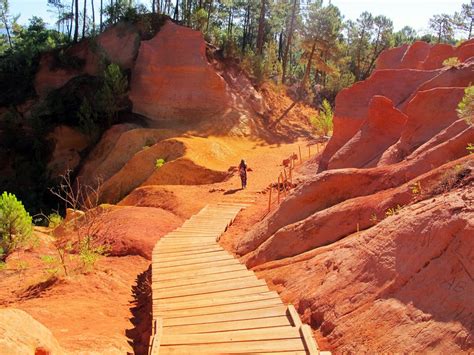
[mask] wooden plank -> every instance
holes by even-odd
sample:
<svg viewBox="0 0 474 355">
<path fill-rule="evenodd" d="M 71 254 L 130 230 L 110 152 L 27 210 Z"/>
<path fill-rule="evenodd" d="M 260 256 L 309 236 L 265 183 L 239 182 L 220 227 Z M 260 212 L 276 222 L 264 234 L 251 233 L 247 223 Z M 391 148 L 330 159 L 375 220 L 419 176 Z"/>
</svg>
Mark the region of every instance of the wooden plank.
<svg viewBox="0 0 474 355">
<path fill-rule="evenodd" d="M 282 340 L 262 341 L 247 341 L 223 343 L 205 344 L 195 345 L 197 344 L 185 345 L 165 345 L 160 348 L 160 355 L 167 354 L 200 354 L 204 353 L 208 354 L 214 352 L 221 353 L 241 353 L 279 351 L 305 351 L 304 346 L 300 339 L 280 339 Z"/>
<path fill-rule="evenodd" d="M 153 299 L 163 299 L 180 297 L 184 296 L 205 294 L 214 293 L 232 290 L 238 290 L 250 287 L 259 286 L 267 286 L 265 282 L 252 277 L 243 280 L 236 283 L 227 282 L 210 285 L 196 286 L 192 287 L 182 286 L 165 289 L 160 289 L 158 284 L 153 290 Z"/>
<path fill-rule="evenodd" d="M 228 226 L 225 224 L 217 226 L 189 225 L 191 226 L 184 226 L 179 228 L 174 231 L 178 232 L 190 231 L 193 232 L 218 232 L 226 228 Z"/>
<path fill-rule="evenodd" d="M 197 257 L 206 256 L 210 255 L 214 253 L 220 253 L 225 252 L 223 248 L 219 247 L 215 247 L 217 248 L 211 248 L 202 250 L 192 251 L 194 250 L 188 251 L 181 251 L 161 253 L 157 253 L 153 254 L 153 258 L 173 259 L 174 261 L 174 258 L 184 258 Z"/>
<path fill-rule="evenodd" d="M 186 265 L 199 264 L 203 262 L 217 261 L 226 260 L 237 260 L 228 254 L 223 254 L 219 255 L 206 256 L 197 258 L 190 258 L 180 259 L 172 261 L 166 261 L 160 258 L 155 258 L 153 261 L 154 264 L 158 264 L 161 267 L 177 266 L 182 265 L 182 266 Z"/>
<path fill-rule="evenodd" d="M 164 280 L 173 280 L 186 277 L 196 277 L 202 275 L 207 275 L 223 273 L 230 271 L 238 271 L 247 270 L 246 267 L 240 264 L 225 266 L 217 268 L 201 269 L 197 270 L 183 271 L 176 273 L 163 274 L 158 271 L 153 270 L 152 275 L 153 280 L 158 282 Z"/>
<path fill-rule="evenodd" d="M 173 248 L 178 249 L 191 249 L 195 250 L 202 249 L 216 249 L 218 248 L 222 250 L 224 249 L 218 245 L 218 244 L 214 242 L 214 244 L 204 243 L 206 244 L 197 244 L 177 245 L 173 247 L 173 245 L 169 244 L 160 244 L 159 248 L 157 250 L 158 252 L 162 252 Z"/>
<path fill-rule="evenodd" d="M 286 339 L 300 339 L 300 332 L 292 327 L 284 327 L 277 332 L 271 329 L 261 329 L 241 330 L 215 333 L 183 334 L 170 334 L 165 328 L 161 341 L 161 346 L 170 345 L 202 344 L 210 344 L 236 342 L 250 341 L 254 340 L 267 341 Z"/>
<path fill-rule="evenodd" d="M 166 311 L 162 312 L 154 307 L 153 313 L 160 317 L 164 314 L 163 319 L 167 319 L 167 325 L 169 326 L 173 325 L 196 324 L 222 322 L 229 322 L 237 320 L 265 318 L 272 317 L 279 317 L 285 314 L 285 307 L 280 304 L 251 309 L 246 309 L 245 305 L 241 304 L 233 304 L 235 305 L 216 306 L 223 308 L 219 312 L 211 313 L 204 309 L 207 313 L 199 314 L 200 311 L 196 309 L 191 309 L 179 311 Z M 205 307 L 210 309 L 213 307 Z"/>
<path fill-rule="evenodd" d="M 177 297 L 172 299 L 179 301 L 188 301 L 208 298 L 211 297 L 217 297 L 222 296 L 222 297 L 243 295 L 254 294 L 268 291 L 268 286 L 252 286 L 250 287 L 235 290 L 231 290 L 218 292 L 214 292 L 203 294 L 192 295 L 184 296 Z"/>
<path fill-rule="evenodd" d="M 200 269 L 198 270 L 210 269 L 214 269 L 223 266 L 238 265 L 242 265 L 235 259 L 228 259 L 224 260 L 205 262 L 200 262 L 198 267 L 196 264 L 190 265 L 177 266 L 161 267 L 159 263 L 153 262 L 153 268 L 162 274 L 170 273 L 174 273 L 182 271 L 186 271 Z"/>
<path fill-rule="evenodd" d="M 174 334 L 205 333 L 213 333 L 237 330 L 258 329 L 271 328 L 273 332 L 278 332 L 283 327 L 291 327 L 289 320 L 286 316 L 282 316 L 278 317 L 264 318 L 248 320 L 242 320 L 227 322 L 208 323 L 195 325 L 183 325 L 166 327 L 164 331 Z"/>
<path fill-rule="evenodd" d="M 306 351 L 274 351 L 270 352 L 251 352 L 252 355 L 291 355 L 306 355 Z"/>
<path fill-rule="evenodd" d="M 167 234 L 164 238 L 168 239 L 171 238 L 180 237 L 185 238 L 193 237 L 200 238 L 211 237 L 215 236 L 215 233 L 198 233 L 192 232 L 194 233 L 188 232 L 174 232 Z"/>
<path fill-rule="evenodd" d="M 166 306 L 162 306 L 154 302 L 153 309 L 154 316 L 161 316 L 165 318 L 190 317 L 193 316 L 216 315 L 222 313 L 237 312 L 266 309 L 274 307 L 278 307 L 282 305 L 281 300 L 277 299 L 265 299 L 265 300 L 219 305 L 211 307 L 206 307 L 171 310 L 165 308 Z M 279 314 L 284 316 L 284 313 Z M 190 304 L 193 301 L 189 301 Z"/>
<path fill-rule="evenodd" d="M 222 221 L 227 219 L 228 220 L 232 218 L 239 213 L 237 212 L 230 212 L 226 213 L 216 212 L 212 212 L 206 211 L 206 212 L 194 215 L 184 223 L 187 223 L 192 222 L 198 220 L 203 220 L 203 222 L 207 223 L 211 223 L 215 221 Z"/>
<path fill-rule="evenodd" d="M 317 345 L 313 337 L 312 331 L 309 325 L 305 324 L 304 324 L 299 328 L 301 336 L 303 339 L 308 354 L 312 355 L 316 355 L 319 353 Z"/>
<path fill-rule="evenodd" d="M 292 304 L 288 304 L 287 313 L 290 319 L 291 319 L 294 327 L 300 328 L 302 325 L 302 323 L 298 313 Z"/>
<path fill-rule="evenodd" d="M 183 279 L 163 281 L 159 282 L 158 285 L 160 289 L 163 289 L 171 287 L 186 286 L 188 287 L 193 286 L 198 286 L 201 284 L 207 284 L 211 285 L 218 282 L 238 282 L 242 279 L 251 276 L 248 271 L 237 271 L 237 272 L 208 275 L 202 277 Z"/>
<path fill-rule="evenodd" d="M 154 300 L 154 306 L 159 306 L 159 309 L 163 311 L 172 310 L 195 309 L 205 307 L 214 307 L 224 305 L 244 303 L 263 301 L 274 300 L 278 301 L 282 304 L 278 294 L 272 291 L 268 291 L 270 292 L 266 292 L 254 295 L 249 295 L 234 297 L 223 297 L 209 298 L 201 300 L 185 302 L 175 302 L 168 300 Z M 257 303 L 257 305 L 264 306 L 269 305 L 267 304 Z M 247 307 L 243 307 L 243 309 Z"/>
<path fill-rule="evenodd" d="M 221 284 L 237 283 L 242 282 L 248 280 L 257 280 L 256 276 L 247 273 L 232 279 L 223 279 L 225 280 L 220 279 L 212 281 L 203 281 L 199 279 L 201 278 L 196 278 L 192 283 L 186 282 L 180 284 L 176 282 L 177 280 L 165 282 L 161 282 L 153 284 L 152 287 L 153 290 L 163 290 L 183 288 L 190 288 L 191 284 L 193 287 L 214 286 Z"/>
<path fill-rule="evenodd" d="M 158 318 L 153 320 L 154 327 L 154 331 L 153 333 L 149 351 L 150 355 L 158 355 L 160 347 L 163 334 L 163 320 L 160 318 Z"/>
<path fill-rule="evenodd" d="M 163 326 L 183 325 L 211 323 L 220 322 L 230 322 L 238 320 L 244 320 L 264 318 L 284 316 L 285 306 L 274 306 L 272 307 L 254 310 L 248 310 L 232 312 L 211 314 L 211 315 L 182 316 L 170 318 L 163 318 Z"/>
<path fill-rule="evenodd" d="M 160 244 L 160 246 L 172 244 L 170 243 L 180 243 L 178 242 L 191 244 L 192 243 L 197 244 L 201 243 L 202 244 L 206 244 L 213 243 L 213 239 L 211 238 L 206 239 L 202 240 L 199 240 L 200 237 L 196 235 L 191 235 L 187 236 L 181 236 L 181 239 L 176 239 L 171 237 L 169 238 L 164 238 Z M 214 234 L 212 235 L 208 235 L 204 237 L 214 237 L 214 238 L 219 234 Z M 215 241 L 214 244 L 215 246 Z"/>
<path fill-rule="evenodd" d="M 216 251 L 205 253 L 194 254 L 188 255 L 182 255 L 178 254 L 174 255 L 171 257 L 167 256 L 167 254 L 155 254 L 153 259 L 161 262 L 178 261 L 182 261 L 195 259 L 208 258 L 223 256 L 225 256 L 233 258 L 233 256 L 226 251 L 224 250 L 216 250 Z"/>
<path fill-rule="evenodd" d="M 196 231 L 200 232 L 204 231 L 205 232 L 218 232 L 224 230 L 228 227 L 228 223 L 222 223 L 210 225 L 206 225 L 194 223 L 191 225 L 184 225 L 177 230 L 175 231 L 178 232 L 187 232 L 191 231 L 196 232 Z"/>
<path fill-rule="evenodd" d="M 153 254 L 155 255 L 160 254 L 158 255 L 163 255 L 170 256 L 178 254 L 181 255 L 189 255 L 201 253 L 210 253 L 216 251 L 220 251 L 224 250 L 223 248 L 218 245 L 213 246 L 201 248 L 191 247 L 193 248 L 172 248 L 168 247 L 161 249 L 155 253 Z"/>
<path fill-rule="evenodd" d="M 163 242 L 158 250 L 158 251 L 162 249 L 165 250 L 166 248 L 175 247 L 191 247 L 195 248 L 196 247 L 206 247 L 206 248 L 215 246 L 216 242 L 211 240 L 205 242 L 188 240 L 190 241 L 174 241 L 170 240 L 170 241 Z"/>
</svg>

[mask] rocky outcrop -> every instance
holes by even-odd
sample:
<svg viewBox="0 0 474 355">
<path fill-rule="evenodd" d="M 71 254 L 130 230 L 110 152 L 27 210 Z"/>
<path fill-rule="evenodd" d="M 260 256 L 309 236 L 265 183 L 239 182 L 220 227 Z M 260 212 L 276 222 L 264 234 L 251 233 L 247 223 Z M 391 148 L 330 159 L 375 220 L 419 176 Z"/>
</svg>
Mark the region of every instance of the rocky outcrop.
<svg viewBox="0 0 474 355">
<path fill-rule="evenodd" d="M 95 238 L 103 244 L 108 246 L 108 256 L 120 256 L 139 255 L 150 260 L 154 246 L 159 239 L 182 224 L 182 219 L 169 212 L 159 208 L 126 206 L 116 206 L 100 205 L 101 212 L 95 217 L 88 218 L 86 224 L 82 227 L 86 230 L 94 230 Z M 90 211 L 89 214 L 97 212 Z"/>
<path fill-rule="evenodd" d="M 359 131 L 342 147 L 337 152 L 332 158 L 329 165 L 329 169 L 336 169 L 342 167 L 353 167 L 358 168 L 375 166 L 380 158 L 381 154 L 398 140 L 405 125 L 407 120 L 407 116 L 394 107 L 392 101 L 382 96 L 374 96 L 369 105 L 368 115 L 367 119 L 362 125 Z"/>
<path fill-rule="evenodd" d="M 18 354 L 57 355 L 64 354 L 64 350 L 60 346 L 58 342 L 49 329 L 48 329 L 23 310 L 10 308 L 0 309 L 0 354 Z"/>
<path fill-rule="evenodd" d="M 336 152 L 354 136 L 361 127 L 367 117 L 369 104 L 373 97 L 377 95 L 386 97 L 393 102 L 394 107 L 398 107 L 422 84 L 438 75 L 440 71 L 422 71 L 410 69 L 401 69 L 397 70 L 380 70 L 376 71 L 366 80 L 355 84 L 349 88 L 344 89 L 336 96 L 336 106 L 334 116 L 334 134 L 326 147 L 321 159 L 320 170 L 326 169 L 329 161 Z M 386 85 L 389 81 L 392 85 Z"/>
<path fill-rule="evenodd" d="M 467 184 L 474 181 L 474 161 L 468 156 L 443 165 L 439 168 L 430 171 L 393 189 L 383 190 L 376 193 L 350 199 L 321 210 L 298 222 L 286 225 L 280 229 L 256 249 L 243 258 L 249 268 L 267 262 L 297 255 L 331 244 L 347 236 L 372 227 L 387 217 L 387 213 L 399 213 L 398 209 L 417 201 L 428 198 L 444 188 L 440 180 L 455 181 L 459 184 Z"/>
<path fill-rule="evenodd" d="M 179 26 L 168 21 L 154 38 L 148 41 L 142 41 L 132 75 L 130 98 L 133 103 L 133 112 L 143 115 L 154 120 L 181 120 L 191 122 L 197 122 L 223 113 L 229 109 L 231 101 L 225 80 L 219 76 L 207 60 L 205 44 L 202 34 L 189 28 Z"/>
<path fill-rule="evenodd" d="M 472 207 L 473 189 L 461 191 L 457 190 L 442 196 L 417 203 L 385 219 L 372 228 L 349 236 L 338 242 L 302 255 L 263 265 L 256 274 L 273 282 L 284 301 L 294 303 L 305 321 L 317 328 L 337 352 L 357 353 L 362 352 L 432 352 L 452 353 L 471 352 L 474 348 L 474 341 L 472 337 L 472 315 L 474 311 L 474 300 L 471 296 L 474 291 L 474 267 L 473 260 L 474 240 L 471 236 L 474 232 Z"/>
<path fill-rule="evenodd" d="M 375 156 L 383 156 L 380 161 L 366 162 L 368 168 L 374 164 L 381 165 L 398 162 L 417 148 L 456 120 L 455 108 L 460 99 L 462 89 L 471 84 L 474 73 L 474 61 L 470 60 L 474 53 L 470 47 L 474 45 L 474 41 L 469 41 L 458 47 L 443 45 L 431 46 L 423 42 L 416 42 L 411 46 L 404 46 L 383 52 L 378 61 L 376 69 L 368 79 L 341 91 L 336 98 L 336 106 L 334 120 L 334 134 L 322 155 L 319 172 L 329 168 L 354 167 L 362 167 L 360 159 L 363 160 L 363 155 L 353 161 L 355 154 L 348 154 L 348 150 L 361 151 L 366 143 L 362 140 L 360 145 L 354 144 L 366 130 L 370 122 L 375 120 L 369 113 L 369 104 L 374 96 L 383 96 L 393 102 L 393 106 L 407 116 L 407 125 L 401 124 L 397 129 L 400 135 L 392 147 L 381 146 L 378 151 L 370 153 Z M 393 120 L 385 119 L 383 112 L 379 112 L 380 131 L 384 131 L 383 125 L 387 125 L 387 130 L 394 133 Z M 443 60 L 455 56 L 462 61 L 461 65 L 451 68 L 442 66 Z M 413 130 L 424 131 L 415 138 Z"/>
<path fill-rule="evenodd" d="M 408 118 L 407 122 L 402 131 L 398 142 L 385 151 L 378 165 L 392 164 L 398 162 L 407 156 L 417 148 L 426 142 L 432 137 L 449 126 L 458 119 L 456 109 L 464 94 L 464 88 L 451 88 L 442 87 L 418 92 L 416 96 L 410 101 L 405 110 L 407 114 Z"/>
<path fill-rule="evenodd" d="M 131 69 L 138 50 L 140 39 L 138 32 L 132 25 L 121 23 L 108 29 L 102 33 L 95 39 L 88 39 L 68 48 L 62 52 L 57 51 L 43 54 L 41 57 L 38 70 L 35 76 L 34 83 L 35 91 L 40 97 L 44 97 L 50 92 L 63 86 L 71 79 L 83 74 L 98 75 L 102 69 L 101 63 L 104 59 L 110 62 L 118 64 L 124 69 Z"/>
<path fill-rule="evenodd" d="M 104 182 L 110 178 L 115 174 L 136 154 L 151 147 L 157 143 L 176 134 L 170 130 L 166 130 L 139 128 L 133 125 L 116 125 L 109 129 L 103 136 L 101 140 L 88 157 L 85 162 L 79 174 L 82 183 L 92 186 L 97 185 L 97 178 Z"/>
<path fill-rule="evenodd" d="M 445 58 L 470 50 L 470 43 L 456 48 L 444 45 L 434 46 L 418 42 L 410 47 L 406 46 L 385 52 L 378 61 L 377 70 L 366 80 L 342 91 L 336 99 L 334 134 L 322 155 L 317 175 L 309 171 L 318 163 L 317 159 L 309 162 L 302 181 L 276 209 L 232 240 L 231 248 L 250 267 L 275 287 L 285 301 L 295 304 L 303 320 L 312 325 L 318 336 L 338 353 L 376 352 L 469 352 L 474 349 L 471 316 L 474 312 L 474 302 L 471 296 L 474 271 L 473 241 L 468 236 L 474 233 L 472 201 L 474 197 L 474 160 L 465 147 L 474 141 L 474 127 L 457 117 L 456 108 L 473 77 L 474 61 L 468 60 L 454 67 L 441 68 Z"/>
<path fill-rule="evenodd" d="M 185 147 L 183 143 L 175 140 L 167 140 L 158 143 L 147 149 L 141 150 L 132 156 L 118 172 L 105 181 L 101 188 L 100 202 L 114 203 L 118 202 L 135 188 L 139 186 L 144 182 L 152 175 L 156 168 L 156 159 L 163 159 L 167 162 L 173 161 L 184 155 L 185 151 Z"/>
<path fill-rule="evenodd" d="M 229 175 L 227 161 L 238 161 L 239 158 L 233 150 L 222 141 L 197 137 L 181 137 L 161 141 L 150 147 L 139 151 L 130 158 L 122 168 L 105 182 L 101 190 L 101 202 L 117 203 L 138 186 L 157 185 L 196 185 L 207 184 L 224 181 Z M 164 166 L 156 167 L 156 159 L 164 159 Z"/>
<path fill-rule="evenodd" d="M 50 160 L 47 167 L 51 177 L 56 178 L 64 174 L 69 170 L 73 171 L 79 165 L 81 158 L 80 153 L 89 146 L 89 140 L 85 135 L 70 127 L 66 126 L 57 126 L 54 130 L 47 138 L 54 144 L 54 149 Z"/>
<path fill-rule="evenodd" d="M 443 68 L 443 63 L 447 58 L 457 57 L 461 62 L 465 62 L 470 58 L 474 56 L 474 39 L 461 43 L 458 47 L 454 47 L 448 44 L 438 44 L 430 45 L 419 40 L 410 46 L 406 44 L 383 51 L 376 61 L 376 70 L 410 68 L 424 70 L 431 70 Z"/>
</svg>

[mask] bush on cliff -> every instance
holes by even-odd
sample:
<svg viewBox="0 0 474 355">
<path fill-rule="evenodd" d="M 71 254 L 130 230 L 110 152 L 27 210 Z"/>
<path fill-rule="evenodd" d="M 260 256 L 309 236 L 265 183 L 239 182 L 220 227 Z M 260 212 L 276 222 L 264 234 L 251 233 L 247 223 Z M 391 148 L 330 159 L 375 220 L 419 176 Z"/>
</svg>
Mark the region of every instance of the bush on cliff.
<svg viewBox="0 0 474 355">
<path fill-rule="evenodd" d="M 320 135 L 328 136 L 331 131 L 332 133 L 333 127 L 333 112 L 330 103 L 324 98 L 322 105 L 322 107 L 317 117 L 311 117 L 310 122 L 316 132 Z"/>
<path fill-rule="evenodd" d="M 460 102 L 457 109 L 458 117 L 462 118 L 463 119 L 470 125 L 472 125 L 474 116 L 474 85 L 471 85 L 465 89 L 465 94 L 463 98 Z"/>
</svg>

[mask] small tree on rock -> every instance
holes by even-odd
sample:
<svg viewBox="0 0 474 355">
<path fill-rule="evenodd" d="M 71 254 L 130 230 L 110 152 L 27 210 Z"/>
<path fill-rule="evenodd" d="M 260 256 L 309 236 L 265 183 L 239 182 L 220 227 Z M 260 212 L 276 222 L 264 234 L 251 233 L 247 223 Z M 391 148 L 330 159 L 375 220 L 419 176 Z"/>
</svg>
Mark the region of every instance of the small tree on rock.
<svg viewBox="0 0 474 355">
<path fill-rule="evenodd" d="M 128 85 L 127 77 L 123 74 L 120 68 L 117 64 L 111 63 L 113 64 L 108 65 L 104 73 L 104 84 L 98 95 L 101 111 L 106 114 L 108 126 L 110 126 L 116 121 L 118 113 L 126 107 L 126 101 Z"/>
<path fill-rule="evenodd" d="M 474 85 L 471 85 L 465 89 L 465 93 L 463 99 L 459 102 L 457 110 L 458 116 L 460 118 L 464 119 L 467 123 L 467 124 L 471 125 L 473 124 L 474 116 Z"/>
<path fill-rule="evenodd" d="M 4 191 L 0 198 L 0 260 L 4 260 L 6 256 L 26 242 L 32 233 L 32 218 L 25 209 L 21 201 L 17 200 L 15 195 Z"/>
</svg>

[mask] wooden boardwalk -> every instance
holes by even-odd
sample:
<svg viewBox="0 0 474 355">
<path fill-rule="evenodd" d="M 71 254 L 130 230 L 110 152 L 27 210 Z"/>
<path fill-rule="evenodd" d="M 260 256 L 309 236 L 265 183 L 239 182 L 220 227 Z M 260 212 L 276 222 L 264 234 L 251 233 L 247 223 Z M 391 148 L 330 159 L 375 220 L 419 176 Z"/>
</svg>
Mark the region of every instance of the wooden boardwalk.
<svg viewBox="0 0 474 355">
<path fill-rule="evenodd" d="M 152 263 L 153 333 L 150 343 L 150 354 L 201 354 L 246 353 L 317 354 L 318 350 L 309 326 L 301 324 L 300 318 L 292 305 L 285 306 L 277 293 L 269 290 L 265 281 L 261 280 L 218 244 L 217 240 L 232 222 L 241 209 L 246 207 L 251 200 L 241 199 L 207 206 L 188 220 L 179 228 L 163 237 L 154 247 Z"/>
</svg>

